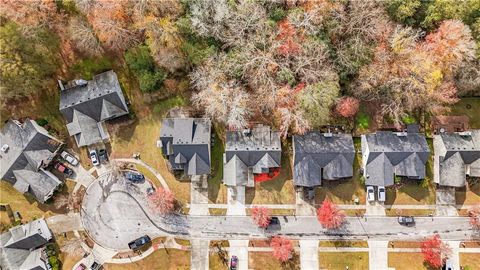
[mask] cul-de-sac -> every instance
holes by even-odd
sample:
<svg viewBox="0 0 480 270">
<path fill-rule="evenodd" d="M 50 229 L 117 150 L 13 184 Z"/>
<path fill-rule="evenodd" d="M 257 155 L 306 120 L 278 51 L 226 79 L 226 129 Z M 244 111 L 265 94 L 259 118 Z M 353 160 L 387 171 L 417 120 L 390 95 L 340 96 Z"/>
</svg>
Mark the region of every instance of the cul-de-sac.
<svg viewBox="0 0 480 270">
<path fill-rule="evenodd" d="M 394 270 L 480 270 L 480 0 L 0 0 L 0 270 Z"/>
</svg>

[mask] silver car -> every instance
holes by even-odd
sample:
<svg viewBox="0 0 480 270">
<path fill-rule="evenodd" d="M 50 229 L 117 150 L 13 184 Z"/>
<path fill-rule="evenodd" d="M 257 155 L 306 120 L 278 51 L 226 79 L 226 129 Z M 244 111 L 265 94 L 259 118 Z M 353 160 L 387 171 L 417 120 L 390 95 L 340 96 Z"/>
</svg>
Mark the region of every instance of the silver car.
<svg viewBox="0 0 480 270">
<path fill-rule="evenodd" d="M 373 186 L 367 186 L 366 189 L 366 194 L 367 200 L 368 202 L 372 202 L 375 201 L 375 191 Z"/>
<path fill-rule="evenodd" d="M 62 158 L 70 164 L 74 166 L 77 166 L 79 163 L 78 159 L 77 159 L 72 155 L 69 153 L 65 151 L 63 151 L 60 155 Z"/>
</svg>

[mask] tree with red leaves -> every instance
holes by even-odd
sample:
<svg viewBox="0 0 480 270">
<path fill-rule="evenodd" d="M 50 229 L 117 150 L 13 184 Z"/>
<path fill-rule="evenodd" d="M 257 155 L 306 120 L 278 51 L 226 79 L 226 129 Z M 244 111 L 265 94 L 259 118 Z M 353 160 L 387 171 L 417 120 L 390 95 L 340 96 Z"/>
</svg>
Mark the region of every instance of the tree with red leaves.
<svg viewBox="0 0 480 270">
<path fill-rule="evenodd" d="M 425 239 L 421 244 L 421 251 L 424 257 L 424 261 L 434 268 L 440 268 L 445 262 L 448 257 L 451 253 L 450 247 L 445 243 L 443 243 L 439 235 L 436 234 L 433 236 Z"/>
<path fill-rule="evenodd" d="M 280 55 L 287 56 L 293 54 L 299 53 L 301 49 L 301 45 L 297 42 L 303 38 L 298 32 L 294 25 L 293 25 L 286 19 L 278 23 L 279 32 L 276 39 L 280 41 L 279 46 L 277 50 Z"/>
<path fill-rule="evenodd" d="M 264 207 L 258 207 L 256 206 L 252 208 L 252 219 L 255 224 L 262 228 L 266 228 L 270 223 L 271 218 L 270 215 L 270 210 Z"/>
<path fill-rule="evenodd" d="M 468 215 L 470 218 L 470 223 L 474 229 L 479 229 L 480 231 L 480 204 L 477 204 L 473 206 L 468 210 Z"/>
<path fill-rule="evenodd" d="M 281 236 L 276 236 L 271 239 L 270 243 L 270 247 L 274 248 L 273 249 L 273 256 L 277 259 L 282 262 L 285 262 L 292 258 L 293 252 L 293 246 L 291 240 L 285 237 Z"/>
<path fill-rule="evenodd" d="M 163 188 L 158 188 L 155 192 L 148 196 L 149 201 L 151 208 L 161 214 L 168 214 L 172 212 L 174 210 L 175 200 L 174 194 L 169 190 L 167 190 Z"/>
<path fill-rule="evenodd" d="M 344 223 L 345 219 L 345 215 L 343 211 L 338 209 L 336 205 L 330 200 L 329 199 L 325 199 L 322 204 L 317 210 L 317 217 L 320 223 L 324 228 L 329 229 L 334 229 L 338 228 Z"/>
<path fill-rule="evenodd" d="M 342 97 L 344 98 L 340 99 L 335 108 L 337 113 L 343 117 L 348 118 L 350 118 L 356 115 L 359 109 L 359 100 L 355 98 L 351 97 Z"/>
</svg>

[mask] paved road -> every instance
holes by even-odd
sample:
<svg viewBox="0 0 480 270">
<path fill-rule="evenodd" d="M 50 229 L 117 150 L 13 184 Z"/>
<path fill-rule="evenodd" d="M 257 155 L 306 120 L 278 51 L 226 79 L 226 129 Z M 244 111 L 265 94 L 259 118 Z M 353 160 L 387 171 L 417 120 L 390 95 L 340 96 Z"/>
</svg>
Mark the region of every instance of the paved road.
<svg viewBox="0 0 480 270">
<path fill-rule="evenodd" d="M 416 226 L 412 227 L 400 226 L 395 217 L 371 217 L 365 218 L 348 217 L 345 225 L 341 230 L 327 231 L 320 226 L 315 216 L 304 216 L 290 217 L 286 220 L 281 218 L 281 229 L 277 231 L 265 231 L 256 227 L 249 216 L 196 216 L 170 215 L 165 217 L 155 213 L 149 208 L 144 190 L 122 179 L 116 179 L 108 174 L 99 177 L 99 181 L 94 182 L 88 189 L 83 202 L 81 214 L 83 225 L 94 241 L 107 248 L 118 250 L 125 250 L 129 241 L 146 234 L 152 237 L 167 236 L 174 236 L 180 238 L 193 238 L 213 240 L 227 239 L 232 240 L 242 240 L 268 237 L 274 234 L 282 234 L 294 239 L 329 240 L 333 239 L 386 240 L 418 240 L 435 233 L 439 233 L 444 240 L 464 240 L 471 239 L 474 232 L 470 228 L 468 218 L 458 217 L 429 217 L 416 219 Z"/>
</svg>

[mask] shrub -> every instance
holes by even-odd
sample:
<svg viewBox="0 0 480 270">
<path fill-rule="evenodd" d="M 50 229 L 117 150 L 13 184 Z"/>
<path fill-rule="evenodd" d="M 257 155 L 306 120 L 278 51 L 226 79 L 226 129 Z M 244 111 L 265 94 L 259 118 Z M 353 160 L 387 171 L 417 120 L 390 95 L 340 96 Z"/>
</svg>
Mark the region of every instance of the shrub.
<svg viewBox="0 0 480 270">
<path fill-rule="evenodd" d="M 80 61 L 76 64 L 72 68 L 75 73 L 80 75 L 83 79 L 90 80 L 94 77 L 93 76 L 99 73 L 113 69 L 112 68 L 112 64 L 111 60 L 105 57 L 101 57 L 103 58 L 87 58 Z"/>
<path fill-rule="evenodd" d="M 282 20 L 286 17 L 287 13 L 286 12 L 283 8 L 279 7 L 278 7 L 276 8 L 275 8 L 270 12 L 269 17 L 272 20 L 276 22 L 278 22 Z"/>
<path fill-rule="evenodd" d="M 370 117 L 366 114 L 362 112 L 361 112 L 357 115 L 356 119 L 357 125 L 359 128 L 365 129 L 368 129 L 369 127 Z"/>
<path fill-rule="evenodd" d="M 403 119 L 401 119 L 403 123 L 408 125 L 409 124 L 413 124 L 417 123 L 417 120 L 412 116 L 407 115 L 403 117 L 401 118 Z"/>
<path fill-rule="evenodd" d="M 365 185 L 365 180 L 366 180 L 364 176 L 362 176 L 364 175 L 360 176 L 359 180 L 362 185 Z"/>
<path fill-rule="evenodd" d="M 400 184 L 402 179 L 402 177 L 397 175 L 395 175 L 395 179 L 394 180 L 395 184 Z"/>
<path fill-rule="evenodd" d="M 129 50 L 125 53 L 125 60 L 130 70 L 136 74 L 141 74 L 147 71 L 153 71 L 155 68 L 154 60 L 150 53 L 148 46 L 144 45 L 140 45 L 140 46 L 133 48 Z"/>
<path fill-rule="evenodd" d="M 46 119 L 42 118 L 38 119 L 37 118 L 36 122 L 38 125 L 43 127 L 44 126 L 48 124 L 48 121 Z"/>
<path fill-rule="evenodd" d="M 208 45 L 204 44 L 201 42 L 191 42 L 185 41 L 182 46 L 182 50 L 186 55 L 188 60 L 191 64 L 196 65 L 200 64 L 203 60 L 214 54 L 216 51 L 216 47 L 213 45 Z"/>
<path fill-rule="evenodd" d="M 426 177 L 420 182 L 420 186 L 423 188 L 428 188 L 430 180 L 430 179 L 428 176 Z"/>
<path fill-rule="evenodd" d="M 138 76 L 139 86 L 142 92 L 151 92 L 158 89 L 166 78 L 166 74 L 160 70 L 154 71 L 156 72 L 145 71 Z"/>
</svg>

